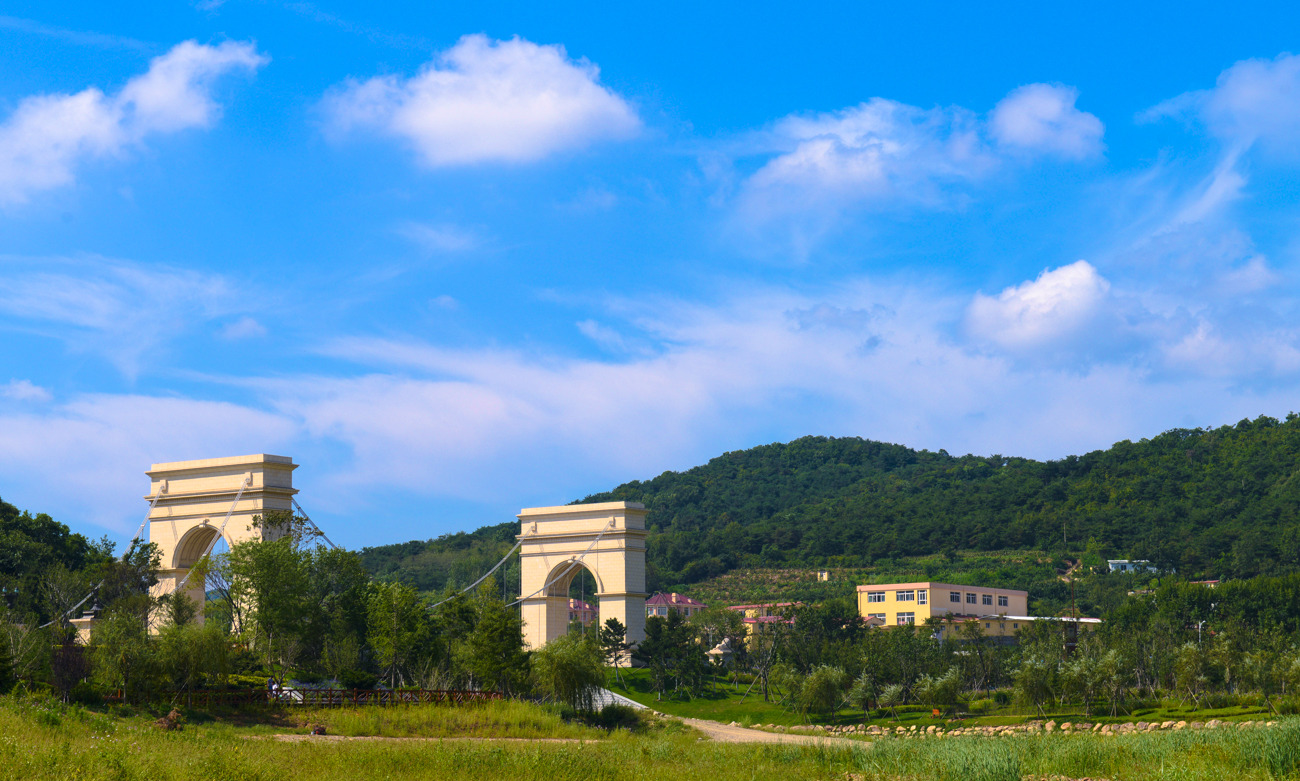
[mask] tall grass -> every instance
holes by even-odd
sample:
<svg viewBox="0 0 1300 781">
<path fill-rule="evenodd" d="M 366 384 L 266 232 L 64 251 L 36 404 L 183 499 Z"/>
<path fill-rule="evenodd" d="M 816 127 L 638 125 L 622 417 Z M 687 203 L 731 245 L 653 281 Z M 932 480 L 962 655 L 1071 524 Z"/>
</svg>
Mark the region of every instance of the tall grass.
<svg viewBox="0 0 1300 781">
<path fill-rule="evenodd" d="M 255 730 L 195 720 L 178 732 L 158 731 L 147 714 L 121 717 L 43 702 L 0 698 L 0 779 L 137 779 L 151 781 L 182 779 L 294 781 L 443 778 L 522 781 L 731 778 L 838 779 L 933 781 L 1020 781 L 1027 776 L 1105 777 L 1111 779 L 1164 779 L 1258 781 L 1300 777 L 1300 719 L 1289 719 L 1272 729 L 1187 731 L 1102 737 L 1094 735 L 1044 735 L 997 738 L 881 739 L 868 746 L 712 743 L 686 730 L 663 730 L 643 735 L 620 733 L 582 743 L 431 741 L 402 742 L 344 741 L 285 743 L 265 739 Z M 339 719 L 334 729 L 343 733 L 354 718 L 356 731 L 469 728 L 452 709 L 414 708 L 357 715 L 338 710 L 321 713 Z M 474 728 L 481 732 L 532 729 L 555 737 L 555 712 L 519 703 L 503 703 L 499 709 L 479 711 Z M 380 723 L 361 719 L 386 713 L 391 720 Z"/>
<path fill-rule="evenodd" d="M 325 726 L 327 733 L 350 736 L 421 737 L 458 737 L 557 738 L 597 739 L 605 735 L 602 731 L 564 721 L 558 707 L 534 705 L 515 701 L 495 701 L 467 706 L 410 706 L 319 709 L 292 714 L 300 725 L 317 724 Z"/>
</svg>

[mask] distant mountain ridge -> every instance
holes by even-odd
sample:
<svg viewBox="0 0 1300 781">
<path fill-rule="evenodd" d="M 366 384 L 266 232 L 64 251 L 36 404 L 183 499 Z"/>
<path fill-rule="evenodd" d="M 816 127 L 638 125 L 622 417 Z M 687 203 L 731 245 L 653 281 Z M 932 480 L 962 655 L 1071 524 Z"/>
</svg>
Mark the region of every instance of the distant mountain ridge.
<svg viewBox="0 0 1300 781">
<path fill-rule="evenodd" d="M 642 501 L 648 509 L 648 586 L 684 585 L 744 567 L 854 567 L 884 558 L 956 550 L 1091 550 L 1115 558 L 1144 558 L 1195 577 L 1237 577 L 1296 570 L 1300 565 L 1300 479 L 1300 418 L 1291 413 L 1285 421 L 1263 417 L 1213 429 L 1176 429 L 1139 442 L 1122 441 L 1107 449 L 1047 462 L 1003 456 L 954 456 L 857 438 L 809 437 L 722 454 L 701 466 L 619 486 L 574 502 Z M 431 540 L 364 549 L 363 560 L 380 577 L 402 577 L 430 590 L 469 582 L 499 558 L 512 542 L 516 524 L 507 523 Z"/>
</svg>

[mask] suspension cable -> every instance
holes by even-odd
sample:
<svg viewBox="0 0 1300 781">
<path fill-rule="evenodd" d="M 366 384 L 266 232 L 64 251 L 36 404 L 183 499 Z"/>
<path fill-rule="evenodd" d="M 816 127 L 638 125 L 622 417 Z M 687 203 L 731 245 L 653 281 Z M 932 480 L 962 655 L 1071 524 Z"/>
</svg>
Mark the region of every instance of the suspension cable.
<svg viewBox="0 0 1300 781">
<path fill-rule="evenodd" d="M 519 599 L 506 605 L 506 607 L 514 606 L 543 592 L 553 584 L 563 578 L 580 564 L 583 559 L 609 530 L 615 527 L 615 522 L 612 518 L 609 523 L 596 537 L 583 552 L 578 557 L 574 558 L 568 567 L 553 578 L 536 591 L 529 595 Z"/>
<path fill-rule="evenodd" d="M 242 480 L 238 491 L 219 528 L 217 533 L 209 542 L 204 552 L 195 562 L 196 563 L 209 556 L 217 543 L 224 535 L 224 531 L 244 492 L 252 484 L 251 472 Z M 178 593 L 187 582 L 195 569 L 192 564 L 186 574 L 173 588 L 172 593 Z"/>
<path fill-rule="evenodd" d="M 142 522 L 126 548 L 120 560 L 124 563 L 144 532 L 154 509 L 158 501 L 166 490 L 165 480 L 157 492 L 152 498 L 148 509 Z M 83 605 L 103 586 L 104 580 L 102 579 L 81 600 L 61 615 L 38 628 L 44 629 L 57 622 L 61 622 Z"/>
<path fill-rule="evenodd" d="M 296 509 L 303 519 L 334 549 L 339 549 L 339 546 L 333 543 L 318 525 L 313 522 L 295 498 L 291 497 L 292 506 Z"/>
<path fill-rule="evenodd" d="M 485 574 L 472 584 L 467 587 L 429 607 L 432 610 L 449 601 L 457 596 L 471 591 L 490 576 L 506 562 L 510 557 L 522 544 L 522 538 L 506 553 L 504 557 Z"/>
</svg>

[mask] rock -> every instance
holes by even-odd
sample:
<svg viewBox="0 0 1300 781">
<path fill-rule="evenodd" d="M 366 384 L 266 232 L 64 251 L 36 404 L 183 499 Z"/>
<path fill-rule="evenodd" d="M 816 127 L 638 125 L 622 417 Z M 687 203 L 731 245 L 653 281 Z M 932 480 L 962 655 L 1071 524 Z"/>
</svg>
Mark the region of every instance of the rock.
<svg viewBox="0 0 1300 781">
<path fill-rule="evenodd" d="M 1044 726 L 1047 732 L 1052 732 L 1056 727 L 1057 723 L 1053 720 L 1049 720 Z"/>
<path fill-rule="evenodd" d="M 168 714 L 156 720 L 155 725 L 160 728 L 168 731 L 180 729 L 184 721 L 184 717 L 177 709 L 173 708 Z"/>
<path fill-rule="evenodd" d="M 1160 729 L 1169 729 L 1175 725 L 1175 721 L 1170 720 L 1160 723 Z"/>
<path fill-rule="evenodd" d="M 1181 730 L 1186 729 L 1188 725 L 1186 721 L 1178 721 L 1172 728 L 1176 730 Z"/>
<path fill-rule="evenodd" d="M 1060 725 L 1060 730 L 1067 731 L 1073 729 L 1074 725 L 1070 722 L 1065 722 Z"/>
<path fill-rule="evenodd" d="M 1193 729 L 1201 729 L 1205 727 L 1205 722 L 1196 721 L 1188 725 Z"/>
</svg>

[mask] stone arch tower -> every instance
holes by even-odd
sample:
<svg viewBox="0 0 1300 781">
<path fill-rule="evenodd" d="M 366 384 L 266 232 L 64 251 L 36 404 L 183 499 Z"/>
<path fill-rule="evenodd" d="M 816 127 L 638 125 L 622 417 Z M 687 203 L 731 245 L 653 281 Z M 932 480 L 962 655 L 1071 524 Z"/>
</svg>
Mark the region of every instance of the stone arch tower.
<svg viewBox="0 0 1300 781">
<path fill-rule="evenodd" d="M 643 504 L 627 502 L 603 503 L 522 509 L 520 515 L 521 611 L 525 644 L 533 650 L 564 634 L 568 628 L 568 587 L 582 566 L 596 579 L 600 623 L 615 617 L 627 628 L 627 641 L 636 643 L 644 639 L 645 613 L 645 511 Z M 571 566 L 586 551 L 578 567 Z"/>
<path fill-rule="evenodd" d="M 289 457 L 265 454 L 153 464 L 146 474 L 152 479 L 147 498 L 160 497 L 149 514 L 149 540 L 157 545 L 161 554 L 161 572 L 155 594 L 171 594 L 214 541 L 225 520 L 224 538 L 229 545 L 252 539 L 274 539 L 277 535 L 275 529 L 253 528 L 253 517 L 275 511 L 292 511 L 292 498 L 297 492 L 292 486 L 292 471 L 298 467 Z M 199 621 L 204 600 L 204 583 L 190 581 L 185 584 L 185 592 L 200 606 Z"/>
</svg>

